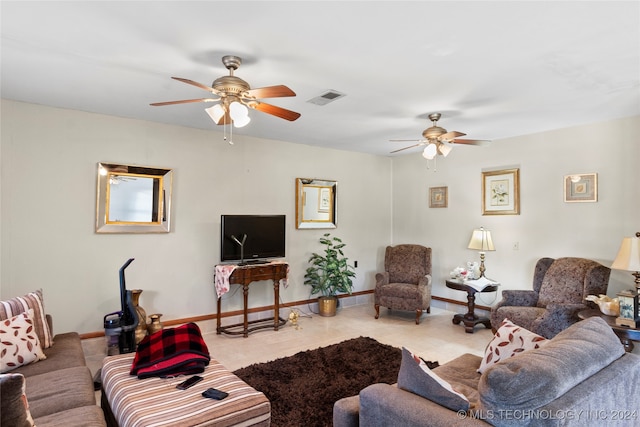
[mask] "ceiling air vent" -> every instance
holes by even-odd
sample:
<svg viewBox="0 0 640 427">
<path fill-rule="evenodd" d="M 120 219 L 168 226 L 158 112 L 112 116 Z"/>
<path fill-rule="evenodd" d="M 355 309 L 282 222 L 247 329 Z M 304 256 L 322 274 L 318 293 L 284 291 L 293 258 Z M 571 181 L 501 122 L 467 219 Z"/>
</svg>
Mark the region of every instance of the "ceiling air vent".
<svg viewBox="0 0 640 427">
<path fill-rule="evenodd" d="M 307 101 L 307 102 L 318 105 L 325 105 L 338 99 L 345 96 L 345 94 L 334 90 L 329 90 L 324 93 Z"/>
</svg>

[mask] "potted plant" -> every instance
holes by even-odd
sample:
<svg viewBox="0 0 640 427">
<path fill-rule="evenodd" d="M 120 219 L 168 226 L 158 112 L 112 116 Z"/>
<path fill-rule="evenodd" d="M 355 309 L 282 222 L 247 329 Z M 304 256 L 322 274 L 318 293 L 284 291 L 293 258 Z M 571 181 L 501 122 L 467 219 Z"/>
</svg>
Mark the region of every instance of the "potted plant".
<svg viewBox="0 0 640 427">
<path fill-rule="evenodd" d="M 320 243 L 325 246 L 324 254 L 313 253 L 308 261 L 312 265 L 306 269 L 304 284 L 311 286 L 311 294 L 321 294 L 318 298 L 319 315 L 324 316 L 335 316 L 337 305 L 337 293 L 347 293 L 351 294 L 353 286 L 352 278 L 355 277 L 354 267 L 347 263 L 348 259 L 344 255 L 342 249 L 345 245 L 339 237 L 331 237 L 329 233 L 325 233 L 320 239 Z"/>
</svg>

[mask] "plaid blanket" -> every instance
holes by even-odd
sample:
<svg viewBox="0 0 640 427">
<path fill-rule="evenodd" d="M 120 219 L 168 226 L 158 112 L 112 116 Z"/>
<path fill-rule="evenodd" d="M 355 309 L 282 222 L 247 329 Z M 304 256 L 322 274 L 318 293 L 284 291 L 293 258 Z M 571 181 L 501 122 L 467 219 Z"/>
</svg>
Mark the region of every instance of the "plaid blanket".
<svg viewBox="0 0 640 427">
<path fill-rule="evenodd" d="M 132 375 L 137 375 L 140 379 L 156 376 L 165 377 L 201 373 L 209 363 L 210 359 L 209 351 L 202 337 L 199 327 L 194 323 L 189 323 L 175 328 L 166 328 L 144 338 L 138 345 L 130 373 Z"/>
</svg>

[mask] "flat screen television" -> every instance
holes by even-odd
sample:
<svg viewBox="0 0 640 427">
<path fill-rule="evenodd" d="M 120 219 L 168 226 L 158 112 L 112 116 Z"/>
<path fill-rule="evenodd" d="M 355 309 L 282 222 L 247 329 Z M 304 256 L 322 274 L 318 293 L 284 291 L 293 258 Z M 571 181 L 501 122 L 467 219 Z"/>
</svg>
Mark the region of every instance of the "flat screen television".
<svg viewBox="0 0 640 427">
<path fill-rule="evenodd" d="M 285 258 L 285 215 L 221 215 L 221 262 L 258 263 L 273 258 Z"/>
</svg>

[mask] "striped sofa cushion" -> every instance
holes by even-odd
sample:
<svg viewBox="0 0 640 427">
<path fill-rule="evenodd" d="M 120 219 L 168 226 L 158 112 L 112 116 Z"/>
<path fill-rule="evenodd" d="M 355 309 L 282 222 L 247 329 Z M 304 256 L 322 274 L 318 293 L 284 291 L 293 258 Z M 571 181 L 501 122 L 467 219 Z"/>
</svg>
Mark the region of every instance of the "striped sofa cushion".
<svg viewBox="0 0 640 427">
<path fill-rule="evenodd" d="M 2 301 L 0 301 L 0 320 L 4 320 L 9 319 L 19 314 L 26 312 L 30 309 L 34 310 L 33 320 L 35 329 L 42 348 L 45 349 L 52 347 L 53 343 L 53 338 L 52 333 L 47 322 L 42 290 L 38 290 L 27 294 L 21 297 L 17 297 Z"/>
<path fill-rule="evenodd" d="M 270 426 L 271 404 L 264 394 L 254 389 L 213 359 L 201 375 L 205 379 L 187 390 L 176 390 L 176 385 L 188 377 L 182 376 L 171 378 L 154 378 L 139 379 L 129 373 L 134 359 L 134 353 L 106 357 L 102 369 L 102 382 L 103 392 L 112 412 L 120 427 L 143 427 L 152 425 L 156 427 L 178 426 L 182 427 L 197 426 Z M 202 397 L 202 391 L 212 387 L 227 392 L 230 396 L 220 401 Z"/>
</svg>

